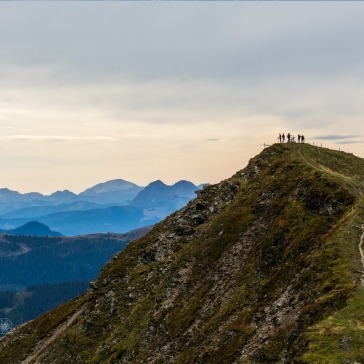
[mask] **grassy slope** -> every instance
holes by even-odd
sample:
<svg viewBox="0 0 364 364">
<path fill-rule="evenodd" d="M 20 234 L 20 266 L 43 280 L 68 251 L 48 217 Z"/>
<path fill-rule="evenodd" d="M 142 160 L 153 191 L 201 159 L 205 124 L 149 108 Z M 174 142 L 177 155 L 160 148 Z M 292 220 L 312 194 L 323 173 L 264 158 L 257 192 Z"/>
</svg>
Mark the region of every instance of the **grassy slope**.
<svg viewBox="0 0 364 364">
<path fill-rule="evenodd" d="M 240 358 L 242 363 L 292 362 L 323 363 L 341 363 L 346 359 L 362 361 L 363 291 L 358 287 L 361 265 L 357 246 L 361 232 L 359 227 L 363 220 L 362 201 L 358 192 L 359 182 L 363 180 L 363 160 L 338 152 L 305 146 L 291 145 L 274 145 L 253 159 L 247 168 L 218 186 L 211 186 L 186 208 L 155 227 L 149 234 L 132 244 L 104 268 L 96 283 L 96 288 L 81 299 L 87 306 L 85 313 L 45 355 L 44 362 L 113 363 L 121 361 L 139 363 L 154 359 L 160 363 L 230 363 Z M 0 350 L 0 360 L 18 362 L 45 333 L 44 325 L 56 326 L 73 307 L 65 305 L 57 310 L 63 315 L 48 316 L 25 327 L 13 338 L 13 346 Z M 333 174 L 329 170 L 350 176 L 358 175 L 352 180 Z M 214 207 L 214 213 L 207 213 L 205 207 Z M 200 214 L 206 218 L 196 223 Z M 33 330 L 35 335 L 24 335 Z M 182 229 L 188 233 L 175 233 Z"/>
<path fill-rule="evenodd" d="M 326 172 L 351 188 L 357 197 L 357 201 L 342 227 L 341 231 L 336 237 L 336 246 L 345 261 L 351 263 L 350 271 L 358 287 L 352 294 L 346 306 L 308 329 L 305 335 L 308 345 L 307 349 L 301 360 L 306 363 L 337 363 L 364 362 L 364 288 L 359 285 L 359 273 L 364 270 L 359 261 L 358 245 L 359 239 L 358 231 L 364 222 L 364 198 L 363 194 L 364 166 L 364 161 L 352 155 L 332 150 L 308 147 L 303 150 L 305 158 L 317 168 Z"/>
<path fill-rule="evenodd" d="M 70 301 L 49 312 L 46 313 L 37 319 L 26 325 L 20 327 L 6 337 L 7 341 L 1 343 L 0 350 L 0 363 L 17 363 L 19 362 L 28 355 L 38 342 L 46 338 L 52 330 L 56 329 L 60 325 L 67 320 L 70 315 L 81 307 L 84 302 L 84 296 Z"/>
</svg>

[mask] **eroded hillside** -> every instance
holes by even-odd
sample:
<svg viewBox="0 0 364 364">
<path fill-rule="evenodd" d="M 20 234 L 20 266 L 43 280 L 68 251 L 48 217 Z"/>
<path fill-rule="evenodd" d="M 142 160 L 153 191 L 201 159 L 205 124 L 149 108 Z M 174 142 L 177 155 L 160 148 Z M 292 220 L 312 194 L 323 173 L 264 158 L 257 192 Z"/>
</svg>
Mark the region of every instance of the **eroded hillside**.
<svg viewBox="0 0 364 364">
<path fill-rule="evenodd" d="M 360 240 L 364 221 L 363 186 L 364 161 L 349 154 L 296 144 L 276 144 L 251 160 L 248 166 L 227 180 L 199 191 L 197 198 L 159 224 L 147 235 L 131 244 L 106 265 L 88 293 L 73 301 L 14 331 L 1 341 L 0 360 L 7 363 L 272 363 L 344 363 L 364 362 L 364 294 L 361 285 L 363 266 L 360 254 Z"/>
</svg>

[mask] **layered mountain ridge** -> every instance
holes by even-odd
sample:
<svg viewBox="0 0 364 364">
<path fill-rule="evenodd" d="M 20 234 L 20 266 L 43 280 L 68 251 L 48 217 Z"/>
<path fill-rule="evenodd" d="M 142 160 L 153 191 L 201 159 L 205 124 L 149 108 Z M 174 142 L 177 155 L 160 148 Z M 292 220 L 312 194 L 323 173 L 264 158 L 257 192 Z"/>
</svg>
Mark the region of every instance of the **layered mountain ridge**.
<svg viewBox="0 0 364 364">
<path fill-rule="evenodd" d="M 4 214 L 14 209 L 13 205 L 16 203 L 22 206 L 27 203 L 31 203 L 35 206 L 41 206 L 54 203 L 59 204 L 80 201 L 94 202 L 89 199 L 94 199 L 98 203 L 104 204 L 108 202 L 109 195 L 113 193 L 118 195 L 111 200 L 114 202 L 120 197 L 120 203 L 124 203 L 134 198 L 144 187 L 139 186 L 131 182 L 126 181 L 122 179 L 115 179 L 95 185 L 78 194 L 68 190 L 57 191 L 49 195 L 44 195 L 38 192 L 22 193 L 5 188 L 0 188 L 0 198 L 1 208 L 0 212 Z M 122 193 L 119 197 L 119 192 L 123 192 Z M 7 205 L 8 202 L 11 205 Z"/>
<path fill-rule="evenodd" d="M 169 186 L 160 181 L 153 182 L 143 188 L 133 183 L 121 179 L 118 179 L 98 184 L 84 191 L 77 195 L 70 191 L 58 191 L 48 196 L 37 193 L 22 194 L 8 189 L 0 189 L 0 229 L 7 230 L 12 230 L 31 221 L 36 220 L 65 235 L 71 236 L 102 232 L 110 232 L 123 233 L 144 226 L 154 224 L 183 206 L 190 200 L 196 196 L 195 191 L 201 188 L 187 181 L 180 181 L 173 185 Z"/>
<path fill-rule="evenodd" d="M 248 363 L 364 363 L 364 322 L 363 255 L 364 198 L 363 194 L 364 160 L 345 153 L 299 144 L 277 144 L 266 149 L 250 161 L 247 167 L 225 181 L 202 189 L 194 200 L 158 224 L 145 236 L 135 241 L 106 264 L 88 292 L 76 299 L 15 330 L 0 341 L 0 358 L 2 362 L 53 363 Z"/>
</svg>

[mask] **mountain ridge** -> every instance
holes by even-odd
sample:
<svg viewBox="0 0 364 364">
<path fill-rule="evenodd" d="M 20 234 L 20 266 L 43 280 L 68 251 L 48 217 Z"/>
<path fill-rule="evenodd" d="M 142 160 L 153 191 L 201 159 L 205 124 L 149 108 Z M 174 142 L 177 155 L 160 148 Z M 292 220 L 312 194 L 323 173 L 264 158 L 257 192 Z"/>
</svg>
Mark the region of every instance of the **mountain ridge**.
<svg viewBox="0 0 364 364">
<path fill-rule="evenodd" d="M 71 191 L 66 189 L 62 191 L 58 190 L 48 195 L 37 192 L 23 193 L 5 188 L 0 188 L 0 203 L 6 204 L 1 207 L 2 214 L 7 213 L 10 208 L 11 212 L 11 205 L 7 207 L 6 203 L 14 204 L 15 201 L 17 204 L 33 202 L 37 206 L 42 206 L 46 203 L 51 204 L 58 203 L 66 203 L 84 201 L 88 198 L 92 200 L 88 202 L 93 202 L 104 197 L 107 201 L 102 203 L 108 203 L 109 194 L 112 193 L 116 194 L 121 191 L 125 192 L 127 197 L 122 196 L 121 203 L 125 203 L 127 198 L 131 199 L 143 188 L 131 182 L 121 179 L 116 179 L 97 184 L 77 194 Z M 114 198 L 112 202 L 116 202 L 117 198 Z M 18 208 L 28 207 L 22 205 Z"/>
<path fill-rule="evenodd" d="M 364 217 L 363 199 L 364 160 L 345 153 L 305 145 L 289 144 L 275 144 L 251 159 L 247 167 L 227 180 L 199 191 L 196 198 L 155 226 L 148 234 L 132 243 L 103 267 L 102 271 L 86 294 L 9 334 L 0 343 L 2 360 L 37 360 L 42 363 L 54 363 L 62 359 L 74 363 L 166 363 L 336 363 L 364 361 L 364 299 L 364 290 L 361 284 L 363 265 L 359 251 Z"/>
<path fill-rule="evenodd" d="M 67 189 L 63 190 L 58 190 L 50 194 L 44 194 L 37 192 L 33 192 L 21 193 L 15 190 L 12 190 L 8 188 L 0 188 L 0 203 L 25 201 L 24 202 L 36 201 L 36 202 L 41 204 L 45 202 L 51 202 L 60 198 L 59 204 L 60 203 L 76 202 L 69 200 L 77 199 L 77 202 L 84 202 L 85 198 L 105 194 L 112 192 L 125 191 L 130 191 L 130 196 L 135 195 L 145 188 L 134 183 L 121 179 L 115 179 L 102 182 L 97 184 L 84 190 L 77 194 Z M 193 183 L 186 180 L 178 181 L 172 185 L 168 185 L 159 180 L 148 183 L 150 185 L 156 182 L 161 183 L 166 186 L 174 188 L 176 185 L 188 183 L 189 184 Z M 197 186 L 193 184 L 196 188 L 200 188 L 202 185 Z"/>
<path fill-rule="evenodd" d="M 174 184 L 169 186 L 164 183 L 160 180 L 156 180 L 147 185 L 144 189 L 139 192 L 131 202 L 131 205 L 137 206 L 145 208 L 156 207 L 163 206 L 167 202 L 170 204 L 174 202 L 178 205 L 178 201 L 183 201 L 179 204 L 183 205 L 196 196 L 196 190 L 198 190 L 197 186 L 190 182 L 182 180 Z"/>
<path fill-rule="evenodd" d="M 14 229 L 8 230 L 4 230 L 0 229 L 0 233 L 4 234 L 23 235 L 45 236 L 62 236 L 62 234 L 56 231 L 51 230 L 48 226 L 37 221 L 30 221 L 25 224 Z"/>
<path fill-rule="evenodd" d="M 79 194 L 78 197 L 82 199 L 87 199 L 89 202 L 100 203 L 101 198 L 104 203 L 108 203 L 118 201 L 120 205 L 127 203 L 135 197 L 135 196 L 144 188 L 135 184 L 122 179 L 116 179 L 101 183 L 87 189 Z"/>
<path fill-rule="evenodd" d="M 121 179 L 117 179 L 95 185 L 77 195 L 68 190 L 58 191 L 48 196 L 44 196 L 37 194 L 30 194 L 35 198 L 30 202 L 26 196 L 26 203 L 19 202 L 22 195 L 17 192 L 3 189 L 4 203 L 0 205 L 3 212 L 0 216 L 0 228 L 7 230 L 13 229 L 32 220 L 36 220 L 47 225 L 52 229 L 59 231 L 65 235 L 79 235 L 100 232 L 111 232 L 122 233 L 143 226 L 155 223 L 186 204 L 189 200 L 193 198 L 198 187 L 187 181 L 180 181 L 170 187 L 162 182 L 154 181 L 144 188 L 140 187 L 133 183 Z M 18 202 L 11 200 L 12 196 L 16 196 Z M 109 213 L 114 210 L 114 215 Z M 164 186 L 163 191 L 160 186 Z"/>
</svg>

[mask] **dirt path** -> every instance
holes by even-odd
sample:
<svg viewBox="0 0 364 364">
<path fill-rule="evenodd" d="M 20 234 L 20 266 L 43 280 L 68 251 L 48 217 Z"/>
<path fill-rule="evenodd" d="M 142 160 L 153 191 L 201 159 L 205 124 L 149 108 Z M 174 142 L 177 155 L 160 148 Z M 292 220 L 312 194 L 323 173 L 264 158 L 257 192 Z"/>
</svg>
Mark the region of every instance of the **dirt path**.
<svg viewBox="0 0 364 364">
<path fill-rule="evenodd" d="M 14 254 L 10 254 L 14 256 L 15 256 L 28 253 L 31 249 L 26 245 L 21 243 L 19 244 L 20 248 L 20 251 L 16 252 Z"/>
<path fill-rule="evenodd" d="M 18 243 L 17 245 L 19 246 L 19 250 L 18 250 L 14 252 L 4 253 L 6 254 L 0 255 L 0 256 L 5 258 L 13 256 L 17 256 L 28 253 L 28 252 L 32 250 L 26 245 L 22 243 Z"/>
<path fill-rule="evenodd" d="M 364 223 L 361 227 L 363 232 L 360 239 L 359 248 L 360 253 L 361 257 L 361 261 L 363 266 L 363 271 L 361 277 L 361 285 L 364 286 L 364 253 L 363 249 L 364 235 Z"/>
<path fill-rule="evenodd" d="M 39 364 L 43 353 L 47 347 L 57 339 L 68 327 L 80 316 L 83 311 L 82 307 L 71 316 L 63 323 L 56 328 L 54 330 L 50 335 L 39 342 L 34 349 L 32 354 L 29 355 L 26 359 L 21 362 L 21 364 Z"/>
<path fill-rule="evenodd" d="M 364 195 L 360 185 L 357 181 L 352 181 L 354 180 L 350 177 L 345 175 L 334 171 L 324 166 L 320 165 L 320 167 L 316 166 L 309 161 L 302 153 L 301 149 L 301 145 L 299 145 L 298 149 L 296 149 L 299 155 L 304 162 L 313 168 L 319 171 L 325 172 L 337 177 L 344 179 L 353 186 L 353 187 L 364 199 Z"/>
<path fill-rule="evenodd" d="M 320 170 L 330 174 L 344 179 L 352 185 L 354 189 L 360 196 L 364 202 L 364 194 L 362 186 L 356 181 L 355 181 L 350 177 L 333 171 L 323 166 L 318 167 L 313 164 L 302 155 L 301 146 L 298 147 L 297 152 L 303 161 L 310 166 L 315 169 L 320 171 Z M 360 254 L 362 267 L 363 268 L 360 280 L 362 286 L 364 286 L 364 251 L 363 247 L 364 241 L 364 225 L 362 223 L 361 228 L 363 232 L 360 239 L 358 246 Z M 350 214 L 351 216 L 354 212 L 353 208 Z"/>
</svg>

